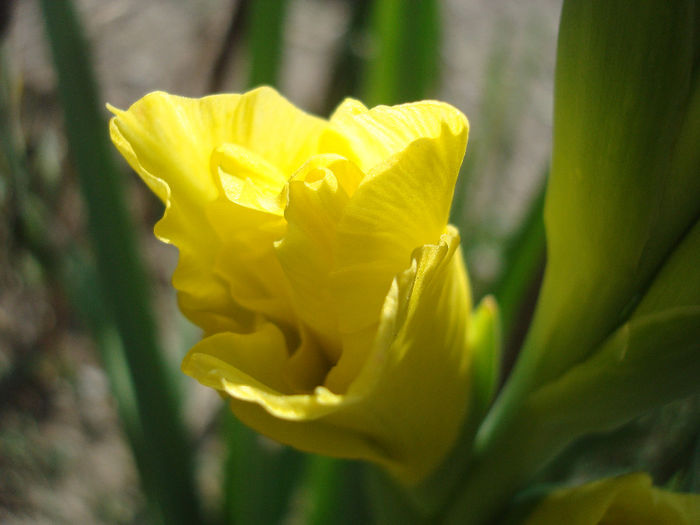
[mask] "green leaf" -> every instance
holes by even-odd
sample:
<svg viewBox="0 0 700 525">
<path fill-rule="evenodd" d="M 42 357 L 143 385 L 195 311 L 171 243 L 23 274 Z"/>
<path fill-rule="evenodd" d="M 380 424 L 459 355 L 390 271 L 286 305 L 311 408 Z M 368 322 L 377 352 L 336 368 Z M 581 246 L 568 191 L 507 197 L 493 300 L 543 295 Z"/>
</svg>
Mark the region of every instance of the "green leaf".
<svg viewBox="0 0 700 525">
<path fill-rule="evenodd" d="M 589 433 L 609 430 L 629 419 L 672 400 L 698 392 L 700 371 L 700 307 L 686 307 L 643 317 L 627 324 L 611 337 L 593 357 L 529 396 L 504 431 L 491 440 L 481 461 L 471 465 L 469 477 L 453 507 L 449 509 L 447 523 L 480 523 L 496 513 L 508 500 L 534 473 L 575 439 Z"/>
<path fill-rule="evenodd" d="M 678 308 L 640 317 L 627 323 L 611 336 L 596 354 L 584 363 L 573 368 L 557 380 L 533 393 L 528 402 L 530 409 L 544 415 L 573 435 L 610 430 L 624 422 L 653 408 L 700 391 L 700 306 Z"/>
<path fill-rule="evenodd" d="M 524 301 L 537 279 L 544 261 L 545 243 L 545 235 L 543 219 L 543 211 L 545 190 L 543 184 L 532 202 L 519 228 L 513 235 L 506 247 L 504 264 L 505 270 L 495 288 L 495 295 L 500 309 L 503 328 L 503 332 L 507 338 L 511 335 Z"/>
<path fill-rule="evenodd" d="M 292 495 L 302 469 L 305 456 L 298 451 L 271 441 L 241 423 L 226 409 L 223 414 L 223 429 L 227 445 L 228 455 L 224 464 L 224 514 L 226 523 L 236 523 L 242 525 L 264 523 L 269 524 L 282 523 L 285 516 L 289 513 Z"/>
<path fill-rule="evenodd" d="M 304 482 L 302 486 L 307 496 L 307 511 L 304 522 L 310 525 L 324 525 L 328 523 L 348 523 L 347 519 L 338 514 L 341 506 L 339 500 L 344 463 L 334 458 L 313 455 L 308 457 L 306 463 L 307 469 Z"/>
<path fill-rule="evenodd" d="M 152 504 L 159 510 L 164 522 L 171 524 L 202 523 L 193 475 L 191 446 L 181 419 L 180 408 L 172 376 L 156 341 L 154 320 L 147 293 L 148 283 L 137 252 L 134 230 L 126 206 L 121 174 L 116 168 L 107 133 L 107 124 L 101 113 L 101 107 L 82 29 L 71 2 L 43 0 L 41 4 L 58 80 L 58 88 L 68 140 L 87 210 L 89 232 L 97 262 L 97 280 L 109 313 L 118 331 L 135 397 L 139 423 L 143 438 L 143 451 L 136 450 L 136 459 L 141 463 L 140 470 L 147 494 L 153 496 Z M 110 370 L 109 375 L 113 380 L 118 376 Z M 105 361 L 105 366 L 112 366 L 111 361 Z"/>
<path fill-rule="evenodd" d="M 532 394 L 527 402 L 535 410 L 569 429 L 575 435 L 612 429 L 634 417 L 673 400 L 700 393 L 700 281 L 700 272 L 697 265 L 700 260 L 700 221 L 698 221 L 660 271 L 629 320 L 604 342 L 591 357 Z"/>
<path fill-rule="evenodd" d="M 698 221 L 660 271 L 644 297 L 628 321 L 603 343 L 591 358 L 571 369 L 557 380 L 545 386 L 531 396 L 529 403 L 542 406 L 541 411 L 578 434 L 611 429 L 632 418 L 662 404 L 700 392 L 700 281 L 700 272 L 697 265 L 700 260 L 700 221 Z"/>
<path fill-rule="evenodd" d="M 262 1 L 250 1 L 248 7 L 249 11 L 248 40 L 250 56 L 250 65 L 248 85 L 253 87 L 265 84 L 273 86 L 277 85 L 281 61 L 283 54 L 284 26 L 287 4 L 287 0 L 264 0 Z"/>
<path fill-rule="evenodd" d="M 700 29 L 694 1 L 667 3 L 648 0 L 633 3 L 596 0 L 589 2 L 565 1 L 561 19 L 555 82 L 554 135 L 552 165 L 545 206 L 545 222 L 547 241 L 547 267 L 535 315 L 522 354 L 492 417 L 490 425 L 515 408 L 526 393 L 555 378 L 586 357 L 628 317 L 664 260 L 700 214 L 700 156 L 697 145 L 700 134 L 700 87 L 697 64 Z"/>
<path fill-rule="evenodd" d="M 329 523 L 340 525 L 350 525 L 371 522 L 366 494 L 366 484 L 365 467 L 372 468 L 362 463 L 312 455 L 308 456 L 305 478 L 301 486 L 301 495 L 304 509 L 301 515 L 297 516 L 296 522 L 312 525 L 325 525 Z"/>
<path fill-rule="evenodd" d="M 539 469 L 576 439 L 591 433 L 609 431 L 633 418 L 671 401 L 700 393 L 700 275 L 696 263 L 700 258 L 700 221 L 698 221 L 655 277 L 647 292 L 627 322 L 612 334 L 585 360 L 523 398 L 514 412 L 495 429 L 483 427 L 477 435 L 475 461 L 470 465 L 468 478 L 460 489 L 461 495 L 448 511 L 449 523 L 476 523 L 493 515 L 501 505 Z"/>
<path fill-rule="evenodd" d="M 691 229 L 700 215 L 699 95 L 700 14 L 694 1 L 667 3 L 646 0 L 634 3 L 599 0 L 584 2 L 566 0 L 561 18 L 555 87 L 553 160 L 545 207 L 547 267 L 535 317 L 514 373 L 477 434 L 473 461 L 454 506 L 447 511 L 447 523 L 477 523 L 490 519 L 534 473 L 575 438 L 598 429 L 610 428 L 661 403 L 697 391 L 699 325 L 696 308 L 698 252 Z M 596 406 L 582 413 L 584 404 Z"/>
<path fill-rule="evenodd" d="M 438 73 L 439 57 L 439 34 L 440 22 L 438 2 L 434 0 L 375 0 L 372 16 L 372 43 L 375 48 L 374 54 L 367 67 L 363 101 L 371 107 L 378 104 L 394 104 L 427 98 L 429 90 L 433 87 Z"/>
</svg>

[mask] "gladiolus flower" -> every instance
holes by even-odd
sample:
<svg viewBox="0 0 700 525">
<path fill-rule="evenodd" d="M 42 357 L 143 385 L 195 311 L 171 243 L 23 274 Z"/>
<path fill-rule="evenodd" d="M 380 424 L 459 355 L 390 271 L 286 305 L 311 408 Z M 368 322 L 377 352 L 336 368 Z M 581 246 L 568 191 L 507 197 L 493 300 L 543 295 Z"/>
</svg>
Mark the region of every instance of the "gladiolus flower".
<svg viewBox="0 0 700 525">
<path fill-rule="evenodd" d="M 471 308 L 467 277 L 455 228 L 447 224 L 453 189 L 467 142 L 468 124 L 463 114 L 447 104 L 431 101 L 370 109 L 353 100 L 346 100 L 327 121 L 300 111 L 270 88 L 260 88 L 242 95 L 216 95 L 194 100 L 158 92 L 149 94 L 124 111 L 110 108 L 116 116 L 109 122 L 112 140 L 126 160 L 166 205 L 166 212 L 154 229 L 158 238 L 179 248 L 179 262 L 173 278 L 181 311 L 204 330 L 204 338 L 189 351 L 182 365 L 184 373 L 229 396 L 231 409 L 239 419 L 261 433 L 302 450 L 346 458 L 358 458 L 378 462 L 405 483 L 417 482 L 434 469 L 453 444 L 468 407 L 471 359 L 467 343 L 467 322 Z"/>
<path fill-rule="evenodd" d="M 597 525 L 656 524 L 691 525 L 700 522 L 700 495 L 675 493 L 653 487 L 650 476 L 644 472 L 596 481 L 582 486 L 555 491 L 542 501 L 525 523 L 529 525 L 543 525 L 567 523 L 574 525 Z"/>
</svg>

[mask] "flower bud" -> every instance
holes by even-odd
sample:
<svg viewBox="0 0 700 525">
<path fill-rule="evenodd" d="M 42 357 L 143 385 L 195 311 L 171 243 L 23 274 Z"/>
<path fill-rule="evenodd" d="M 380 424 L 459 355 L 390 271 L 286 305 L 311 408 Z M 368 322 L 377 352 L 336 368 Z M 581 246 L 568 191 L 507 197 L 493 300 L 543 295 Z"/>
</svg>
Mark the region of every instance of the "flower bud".
<svg viewBox="0 0 700 525">
<path fill-rule="evenodd" d="M 368 110 L 357 101 L 346 100 L 328 121 L 307 115 L 266 87 L 241 95 L 218 95 L 193 100 L 161 93 L 150 93 L 126 111 L 115 110 L 110 126 L 112 140 L 129 163 L 166 205 L 166 213 L 154 229 L 158 238 L 179 248 L 179 263 L 173 278 L 181 310 L 204 330 L 204 338 L 189 351 L 182 365 L 184 373 L 229 396 L 231 409 L 245 423 L 269 437 L 306 451 L 378 462 L 405 483 L 417 482 L 433 470 L 453 444 L 468 407 L 472 359 L 466 342 L 471 299 L 457 231 L 447 223 L 452 194 L 467 142 L 468 122 L 460 112 L 447 104 L 431 101 Z"/>
</svg>

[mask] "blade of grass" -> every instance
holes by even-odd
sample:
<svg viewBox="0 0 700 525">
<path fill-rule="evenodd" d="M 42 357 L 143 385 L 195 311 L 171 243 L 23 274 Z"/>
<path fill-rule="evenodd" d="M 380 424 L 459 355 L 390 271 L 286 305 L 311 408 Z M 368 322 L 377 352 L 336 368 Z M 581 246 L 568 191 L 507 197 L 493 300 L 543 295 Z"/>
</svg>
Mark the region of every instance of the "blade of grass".
<svg viewBox="0 0 700 525">
<path fill-rule="evenodd" d="M 545 252 L 545 235 L 543 217 L 543 213 L 545 193 L 545 175 L 518 229 L 508 241 L 505 249 L 503 270 L 500 278 L 494 288 L 501 315 L 501 320 L 504 334 L 509 337 L 512 332 L 524 300 L 544 262 Z"/>
<path fill-rule="evenodd" d="M 94 266 L 88 260 L 87 256 L 77 251 L 68 255 L 59 265 L 60 281 L 70 302 L 91 333 L 110 384 L 111 390 L 117 402 L 117 408 L 121 423 L 135 458 L 147 497 L 150 511 L 156 520 L 164 523 L 164 517 L 158 505 L 154 504 L 158 497 L 156 490 L 158 480 L 154 477 L 155 472 L 146 467 L 149 463 L 143 430 L 140 422 L 136 395 L 129 371 L 122 340 L 100 294 L 98 279 Z"/>
<path fill-rule="evenodd" d="M 268 524 L 281 523 L 290 509 L 290 497 L 301 472 L 305 456 L 293 449 L 278 444 L 268 440 L 242 424 L 227 410 L 223 410 L 223 431 L 228 444 L 227 451 L 228 455 L 224 464 L 224 511 L 226 523 L 237 523 L 242 525 L 263 523 Z"/>
<path fill-rule="evenodd" d="M 97 263 L 97 279 L 104 298 L 114 319 L 125 353 L 125 358 L 134 388 L 139 421 L 143 431 L 143 450 L 136 453 L 137 460 L 144 462 L 139 469 L 151 475 L 142 477 L 142 482 L 153 486 L 146 494 L 157 494 L 155 504 L 161 511 L 165 523 L 173 524 L 202 523 L 192 470 L 192 451 L 182 422 L 175 388 L 156 340 L 154 321 L 147 293 L 148 285 L 137 251 L 133 228 L 126 208 L 121 178 L 110 149 L 106 123 L 101 114 L 96 84 L 90 64 L 88 49 L 79 20 L 70 1 L 41 0 L 41 6 L 58 79 L 58 90 L 64 113 L 66 131 L 88 214 L 88 227 Z"/>
<path fill-rule="evenodd" d="M 439 33 L 440 21 L 438 3 L 433 0 L 376 0 L 373 7 L 372 20 L 373 45 L 377 48 L 367 67 L 364 94 L 364 100 L 370 106 L 381 104 L 393 104 L 426 98 L 431 88 L 435 85 L 439 70 Z"/>
<path fill-rule="evenodd" d="M 353 525 L 357 523 L 373 523 L 366 497 L 365 464 L 321 456 L 309 455 L 306 463 L 306 467 L 297 492 L 297 511 L 290 516 L 292 522 L 313 525 L 325 525 L 329 523 L 336 525 Z"/>
<path fill-rule="evenodd" d="M 274 1 L 251 1 L 247 7 L 249 14 L 248 39 L 250 58 L 250 64 L 248 84 L 252 87 L 264 84 L 277 86 L 283 48 L 284 26 L 287 4 L 287 0 L 276 0 Z"/>
<path fill-rule="evenodd" d="M 306 463 L 307 469 L 303 485 L 308 498 L 307 506 L 308 510 L 304 521 L 310 525 L 322 525 L 333 522 L 340 523 L 348 523 L 347 517 L 340 511 L 339 495 L 343 474 L 343 462 L 335 459 L 319 456 L 310 456 Z"/>
</svg>

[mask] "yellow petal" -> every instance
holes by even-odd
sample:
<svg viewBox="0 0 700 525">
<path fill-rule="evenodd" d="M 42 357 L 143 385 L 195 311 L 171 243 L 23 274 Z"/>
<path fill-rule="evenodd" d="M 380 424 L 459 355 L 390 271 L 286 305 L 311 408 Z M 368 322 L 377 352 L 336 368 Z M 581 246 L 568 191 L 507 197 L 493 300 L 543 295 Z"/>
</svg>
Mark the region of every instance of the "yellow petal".
<svg viewBox="0 0 700 525">
<path fill-rule="evenodd" d="M 619 477 L 604 479 L 581 486 L 559 490 L 552 493 L 545 498 L 526 521 L 527 525 L 553 525 L 563 523 L 574 525 L 624 525 L 628 524 L 651 525 L 691 525 L 700 522 L 700 496 L 696 495 L 674 493 L 652 487 L 651 477 L 643 472 Z"/>
<path fill-rule="evenodd" d="M 256 332 L 245 334 L 223 332 L 205 338 L 189 350 L 181 365 L 183 372 L 195 378 L 203 385 L 218 389 L 222 389 L 222 380 L 226 378 L 230 381 L 242 379 L 256 385 L 261 389 L 286 391 L 283 375 L 283 369 L 287 356 L 286 342 L 282 333 L 275 325 L 267 323 Z"/>
<path fill-rule="evenodd" d="M 292 297 L 298 318 L 309 327 L 318 338 L 329 361 L 334 364 L 340 356 L 341 344 L 338 336 L 337 315 L 334 298 L 330 288 L 330 273 L 335 261 L 335 248 L 336 226 L 342 215 L 349 199 L 347 189 L 352 192 L 362 178 L 362 174 L 354 164 L 340 156 L 327 154 L 314 157 L 295 174 L 288 187 L 288 203 L 285 214 L 288 225 L 285 237 L 276 245 L 276 251 L 292 290 Z"/>
<path fill-rule="evenodd" d="M 259 88 L 243 95 L 217 95 L 196 99 L 175 96 L 160 92 L 151 93 L 135 103 L 126 112 L 109 107 L 116 114 L 109 124 L 113 142 L 129 163 L 166 205 L 166 213 L 156 227 L 156 234 L 161 240 L 174 244 L 180 251 L 179 265 L 173 277 L 173 283 L 180 293 L 179 300 L 184 313 L 209 332 L 225 329 L 250 329 L 251 314 L 232 298 L 227 282 L 215 274 L 213 261 L 218 259 L 221 246 L 219 235 L 213 228 L 205 211 L 231 184 L 232 158 L 242 159 L 231 154 L 233 148 L 248 150 L 252 158 L 261 159 L 288 178 L 311 155 L 317 152 L 319 137 L 328 124 L 297 109 L 270 88 Z M 285 133 L 271 133 L 270 129 L 284 128 Z M 223 175 L 219 179 L 219 167 L 223 167 Z M 237 168 L 251 165 L 239 162 Z M 211 170 L 213 161 L 217 169 Z M 269 170 L 262 175 L 269 177 Z"/>
<path fill-rule="evenodd" d="M 109 108 L 116 114 L 109 124 L 114 143 L 127 160 L 164 202 L 169 197 L 164 190 L 165 186 L 170 187 L 171 197 L 201 203 L 216 196 L 215 182 L 210 173 L 210 157 L 215 149 L 225 144 L 232 144 L 246 149 L 275 166 L 280 172 L 289 176 L 311 155 L 316 153 L 320 134 L 327 126 L 326 122 L 300 111 L 272 89 L 263 87 L 241 95 L 234 94 L 214 95 L 198 99 L 194 99 L 155 92 L 145 96 L 125 111 Z M 271 133 L 269 129 L 284 129 L 284 133 Z"/>
<path fill-rule="evenodd" d="M 396 278 L 382 310 L 382 317 L 375 345 L 356 380 L 349 387 L 346 395 L 367 398 L 367 410 L 380 420 L 384 439 L 400 467 L 391 469 L 394 475 L 406 483 L 414 483 L 431 472 L 453 445 L 467 410 L 472 360 L 467 341 L 467 327 L 471 303 L 467 277 L 456 229 L 450 227 L 437 245 L 429 245 L 416 250 L 411 267 Z"/>
<path fill-rule="evenodd" d="M 404 149 L 412 142 L 420 138 L 437 138 L 441 136 L 452 135 L 458 139 L 453 147 L 460 163 L 464 153 L 468 130 L 468 123 L 464 115 L 451 105 L 436 101 L 424 101 L 392 106 L 378 106 L 369 110 L 357 100 L 347 99 L 339 106 L 330 119 L 333 130 L 337 131 L 337 135 L 328 132 L 323 136 L 321 148 L 325 151 L 335 151 L 354 161 L 364 172 L 368 172 L 378 164 Z M 338 135 L 344 138 L 339 140 Z"/>
<path fill-rule="evenodd" d="M 259 313 L 288 327 L 294 326 L 295 320 L 289 295 L 289 285 L 274 251 L 274 244 L 284 233 L 286 226 L 284 218 L 255 208 L 237 204 L 224 199 L 220 199 L 207 206 L 205 213 L 217 235 L 216 245 L 218 250 L 215 257 L 209 261 L 209 270 L 214 272 L 216 277 L 227 284 L 226 294 L 236 298 L 238 303 L 253 312 Z"/>
<path fill-rule="evenodd" d="M 364 119 L 355 126 L 368 134 L 382 132 L 375 148 L 367 147 L 368 154 L 385 153 L 402 144 L 405 148 L 377 164 L 371 169 L 354 194 L 338 227 L 337 263 L 332 276 L 333 293 L 337 298 L 341 333 L 360 331 L 377 322 L 382 303 L 394 276 L 405 268 L 414 249 L 423 245 L 437 243 L 445 230 L 454 188 L 466 145 L 468 129 L 466 119 L 453 107 L 450 112 L 442 104 L 426 102 L 400 106 L 396 109 L 380 108 L 358 115 Z M 407 144 L 402 143 L 419 133 L 428 134 Z M 380 140 L 387 134 L 391 139 Z M 376 125 L 370 127 L 365 120 Z M 364 118 L 370 114 L 374 119 Z"/>
<path fill-rule="evenodd" d="M 281 200 L 281 192 L 287 180 L 286 176 L 272 164 L 244 147 L 229 143 L 225 143 L 215 148 L 210 157 L 210 167 L 212 174 L 218 181 L 227 200 L 240 205 L 278 215 L 283 214 L 283 206 Z"/>
<path fill-rule="evenodd" d="M 283 377 L 288 355 L 284 334 L 274 325 L 267 323 L 257 331 L 247 334 L 219 333 L 202 340 L 189 351 L 182 364 L 183 371 L 205 385 L 222 391 L 239 400 L 258 404 L 274 417 L 290 421 L 315 420 L 351 405 L 357 401 L 345 396 L 337 396 L 324 387 L 317 387 L 312 394 L 293 394 Z"/>
<path fill-rule="evenodd" d="M 458 246 L 460 237 L 452 227 L 438 245 L 426 246 L 416 251 L 411 267 L 396 278 L 384 305 L 380 330 L 369 358 L 345 395 L 338 395 L 321 386 L 309 394 L 290 394 L 284 380 L 284 341 L 280 332 L 269 325 L 252 335 L 220 334 L 204 340 L 191 350 L 182 369 L 206 385 L 227 393 L 233 398 L 232 409 L 243 421 L 265 435 L 303 450 L 349 458 L 360 458 L 380 463 L 405 483 L 414 483 L 433 469 L 452 445 L 466 411 L 471 359 L 467 347 L 467 323 L 470 301 L 464 266 Z"/>
<path fill-rule="evenodd" d="M 286 364 L 284 373 L 286 382 L 294 393 L 312 393 L 317 386 L 323 384 L 332 364 L 328 359 L 327 354 L 320 346 L 317 339 L 305 324 L 301 324 L 299 328 L 301 340 L 297 348 L 289 358 Z"/>
<path fill-rule="evenodd" d="M 273 416 L 260 405 L 243 401 L 233 398 L 230 402 L 231 411 L 246 425 L 279 442 L 293 446 L 303 451 L 348 459 L 361 459 L 384 465 L 394 464 L 388 459 L 390 455 L 377 443 L 367 438 L 366 434 L 356 429 L 337 424 L 332 418 L 327 418 L 305 421 L 290 421 Z"/>
<path fill-rule="evenodd" d="M 154 230 L 162 241 L 175 244 L 180 250 L 180 263 L 173 276 L 173 284 L 179 290 L 178 301 L 184 314 L 208 331 L 240 327 L 240 323 L 231 320 L 245 317 L 245 312 L 228 294 L 225 284 L 213 276 L 210 266 L 201 262 L 213 259 L 218 244 L 216 236 L 202 216 L 199 205 L 216 196 L 216 188 L 209 179 L 208 154 L 180 156 L 172 154 L 183 144 L 177 128 L 178 98 L 163 93 L 151 93 L 136 103 L 126 112 L 110 108 L 117 116 L 110 121 L 110 133 L 113 142 L 131 166 L 166 205 L 165 214 Z"/>
<path fill-rule="evenodd" d="M 470 297 L 456 230 L 446 225 L 452 193 L 467 139 L 468 125 L 462 113 L 443 103 L 427 102 L 369 110 L 356 101 L 346 101 L 328 122 L 301 113 L 269 88 L 242 95 L 223 95 L 194 100 L 157 93 L 146 97 L 111 120 L 112 138 L 129 162 L 166 204 L 166 214 L 156 228 L 157 235 L 180 248 L 180 260 L 174 279 L 183 311 L 203 327 L 208 335 L 187 354 L 182 369 L 202 383 L 230 396 L 232 409 L 240 419 L 262 433 L 303 450 L 380 463 L 405 483 L 415 483 L 435 468 L 453 444 L 467 409 L 471 362 L 467 342 Z"/>
</svg>

